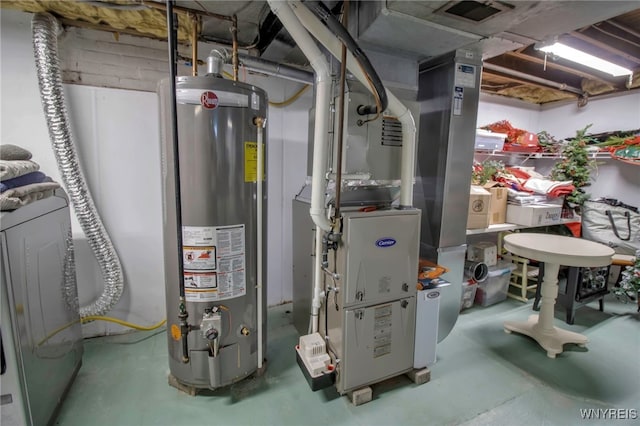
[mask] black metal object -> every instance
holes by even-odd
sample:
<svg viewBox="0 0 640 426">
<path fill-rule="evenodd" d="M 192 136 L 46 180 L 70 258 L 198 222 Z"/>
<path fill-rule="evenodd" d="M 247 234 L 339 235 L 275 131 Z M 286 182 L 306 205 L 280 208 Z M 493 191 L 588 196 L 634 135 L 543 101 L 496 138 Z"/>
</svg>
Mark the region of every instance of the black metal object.
<svg viewBox="0 0 640 426">
<path fill-rule="evenodd" d="M 5 374 L 6 370 L 6 362 L 5 355 L 4 346 L 2 342 L 2 336 L 0 332 L 0 342 L 1 362 L 1 369 L 0 374 Z"/>
<path fill-rule="evenodd" d="M 274 13 L 270 11 L 266 17 L 262 22 L 259 27 L 259 33 L 255 42 L 255 47 L 260 52 L 261 56 L 264 52 L 274 40 L 283 27 L 282 23 L 280 21 Z"/>
<path fill-rule="evenodd" d="M 179 151 L 178 137 L 177 118 L 176 82 L 177 68 L 177 21 L 173 11 L 175 0 L 168 0 L 166 8 L 167 20 L 168 44 L 170 68 L 171 105 L 172 135 L 175 177 L 174 181 L 175 189 L 176 220 L 177 230 L 178 260 L 180 307 L 180 314 L 179 315 L 183 353 L 183 362 L 189 362 L 189 355 L 187 335 L 189 330 L 189 326 L 187 321 L 188 315 L 184 302 L 185 295 L 184 276 L 184 264 L 182 255 L 183 251 L 182 236 L 182 212 Z"/>
<path fill-rule="evenodd" d="M 296 359 L 297 363 L 302 371 L 312 391 L 316 391 L 322 389 L 332 386 L 335 382 L 335 370 L 330 372 L 324 373 L 316 377 L 312 377 L 308 371 L 298 351 L 296 351 Z"/>
<path fill-rule="evenodd" d="M 590 268 L 574 267 L 561 267 L 559 274 L 559 280 L 566 279 L 566 286 L 564 292 L 559 292 L 556 301 L 556 305 L 562 306 L 566 312 L 566 324 L 574 324 L 576 310 L 584 305 L 597 300 L 599 303 L 599 309 L 602 313 L 604 309 L 604 296 L 609 293 L 607 286 L 607 281 L 609 273 L 609 267 Z M 533 305 L 533 310 L 538 311 L 541 297 L 541 290 L 544 273 L 544 262 L 539 265 L 538 284 Z M 600 276 L 605 276 L 602 284 L 594 283 L 593 274 Z"/>
<path fill-rule="evenodd" d="M 372 107 L 371 111 L 375 111 L 381 113 L 388 107 L 388 100 L 384 86 L 380 78 L 364 52 L 358 45 L 345 27 L 340 23 L 331 10 L 326 7 L 321 1 L 308 1 L 310 8 L 323 23 L 331 30 L 353 55 L 363 69 L 365 73 L 371 80 L 381 104 L 381 111 L 377 111 L 377 107 Z"/>
</svg>

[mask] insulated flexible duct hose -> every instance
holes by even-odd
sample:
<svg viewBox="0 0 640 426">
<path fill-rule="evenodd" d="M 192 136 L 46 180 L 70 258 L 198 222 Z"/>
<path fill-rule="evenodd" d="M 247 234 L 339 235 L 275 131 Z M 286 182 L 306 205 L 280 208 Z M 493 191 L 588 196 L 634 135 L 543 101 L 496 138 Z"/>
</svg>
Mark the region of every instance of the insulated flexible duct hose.
<svg viewBox="0 0 640 426">
<path fill-rule="evenodd" d="M 59 23 L 52 15 L 44 13 L 36 13 L 32 20 L 33 43 L 37 74 L 42 102 L 51 142 L 61 176 L 71 200 L 80 225 L 86 236 L 99 264 L 105 283 L 103 293 L 92 304 L 80 308 L 80 318 L 91 316 L 102 316 L 112 309 L 119 299 L 123 291 L 123 274 L 118 256 L 99 216 L 81 170 L 72 138 L 69 120 L 65 105 L 58 54 L 57 34 L 59 30 Z M 65 294 L 76 290 L 68 288 L 75 285 L 75 280 L 68 280 L 65 284 Z"/>
</svg>

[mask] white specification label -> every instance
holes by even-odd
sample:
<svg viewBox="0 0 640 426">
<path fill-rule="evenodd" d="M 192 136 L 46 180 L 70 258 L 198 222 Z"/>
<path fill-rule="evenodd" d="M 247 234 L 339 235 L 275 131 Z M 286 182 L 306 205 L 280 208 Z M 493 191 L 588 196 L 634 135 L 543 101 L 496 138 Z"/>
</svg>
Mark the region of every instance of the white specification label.
<svg viewBox="0 0 640 426">
<path fill-rule="evenodd" d="M 374 312 L 374 336 L 373 357 L 376 358 L 391 353 L 392 335 L 391 337 L 392 323 L 392 305 L 386 305 L 381 307 L 376 308 Z"/>
<path fill-rule="evenodd" d="M 185 297 L 187 301 L 198 302 L 207 302 L 224 300 L 246 295 L 245 256 L 245 226 L 239 225 L 212 227 L 201 227 L 183 226 L 183 249 L 184 271 Z"/>
<path fill-rule="evenodd" d="M 456 86 L 454 89 L 453 104 L 453 115 L 458 116 L 462 115 L 463 102 L 464 96 L 464 89 L 461 87 Z"/>
<path fill-rule="evenodd" d="M 476 68 L 474 65 L 457 64 L 455 74 L 455 86 L 458 86 L 471 88 L 475 88 L 476 82 L 475 84 Z"/>
</svg>

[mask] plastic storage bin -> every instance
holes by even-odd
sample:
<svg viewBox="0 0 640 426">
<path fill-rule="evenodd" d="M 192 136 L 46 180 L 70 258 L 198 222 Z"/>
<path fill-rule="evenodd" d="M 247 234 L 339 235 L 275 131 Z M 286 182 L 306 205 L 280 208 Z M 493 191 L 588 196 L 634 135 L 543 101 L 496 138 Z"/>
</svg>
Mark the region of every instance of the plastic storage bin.
<svg viewBox="0 0 640 426">
<path fill-rule="evenodd" d="M 502 151 L 505 140 L 509 135 L 500 133 L 495 133 L 482 129 L 476 129 L 475 148 L 477 150 Z"/>
<path fill-rule="evenodd" d="M 475 303 L 484 306 L 489 306 L 504 301 L 507 297 L 508 288 L 510 280 L 511 272 L 515 269 L 515 265 L 509 262 L 501 261 L 498 264 L 489 268 L 488 277 L 484 282 L 480 282 L 476 291 L 475 298 Z"/>
<path fill-rule="evenodd" d="M 478 285 L 475 281 L 469 280 L 462 283 L 461 305 L 460 310 L 466 309 L 472 307 L 474 303 L 475 298 Z"/>
</svg>

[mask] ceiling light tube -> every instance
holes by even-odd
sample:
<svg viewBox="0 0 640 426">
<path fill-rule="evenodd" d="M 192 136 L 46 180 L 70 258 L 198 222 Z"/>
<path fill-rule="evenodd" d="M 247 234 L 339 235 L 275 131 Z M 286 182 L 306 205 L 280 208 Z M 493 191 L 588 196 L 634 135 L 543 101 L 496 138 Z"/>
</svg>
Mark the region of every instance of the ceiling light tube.
<svg viewBox="0 0 640 426">
<path fill-rule="evenodd" d="M 538 48 L 540 50 L 546 53 L 552 54 L 563 58 L 595 69 L 607 73 L 616 77 L 619 76 L 632 75 L 633 71 L 607 61 L 556 41 L 554 44 Z"/>
</svg>

